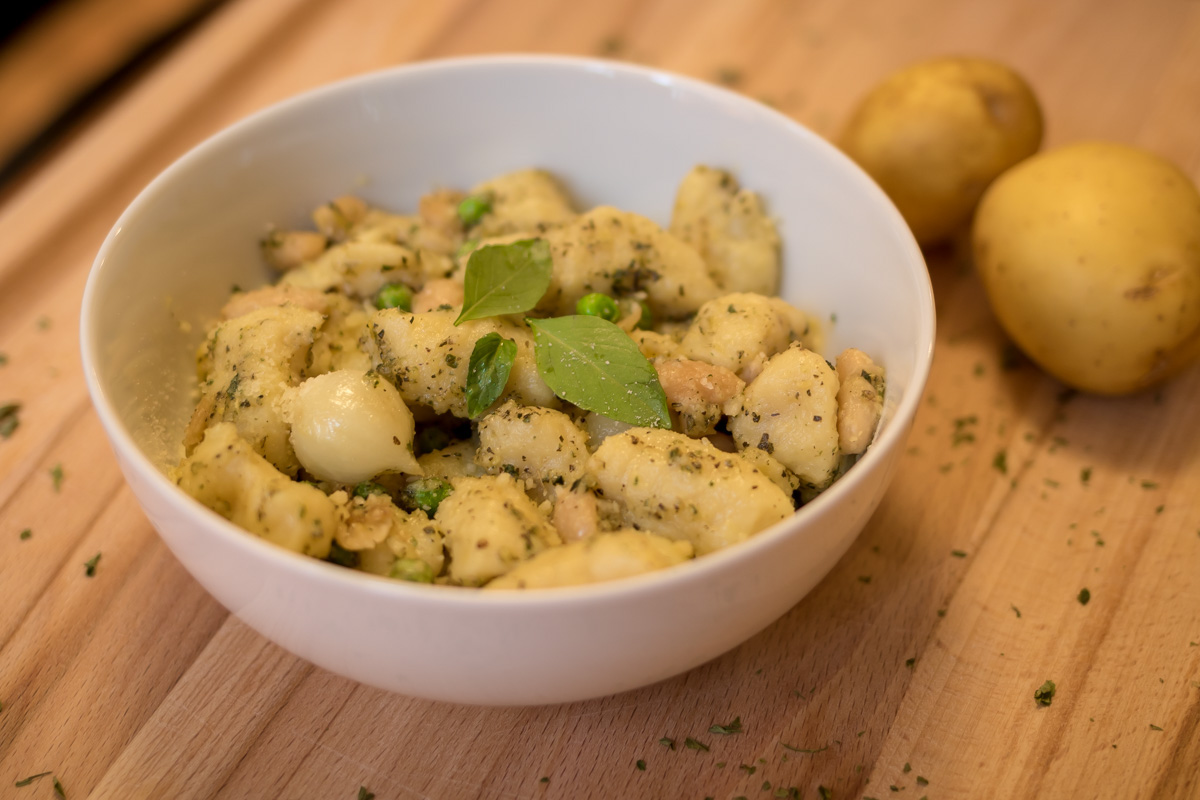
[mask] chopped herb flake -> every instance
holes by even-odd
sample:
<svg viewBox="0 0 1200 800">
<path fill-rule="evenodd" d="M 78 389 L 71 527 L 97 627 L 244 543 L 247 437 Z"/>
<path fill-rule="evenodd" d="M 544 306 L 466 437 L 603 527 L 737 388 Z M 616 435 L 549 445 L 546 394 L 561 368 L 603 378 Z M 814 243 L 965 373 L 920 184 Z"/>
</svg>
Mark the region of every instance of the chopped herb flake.
<svg viewBox="0 0 1200 800">
<path fill-rule="evenodd" d="M 0 406 L 0 438 L 7 439 L 14 433 L 20 423 L 18 413 L 21 407 L 20 403 L 13 403 Z"/>
<path fill-rule="evenodd" d="M 739 768 L 746 771 L 749 775 L 753 775 L 757 771 L 757 767 L 742 763 Z"/>
<path fill-rule="evenodd" d="M 546 784 L 550 783 L 550 778 L 546 776 L 544 776 L 539 779 L 539 783 Z"/>
<path fill-rule="evenodd" d="M 19 537 L 22 540 L 26 540 L 32 537 L 32 530 L 29 528 L 25 528 L 20 532 Z"/>
<path fill-rule="evenodd" d="M 675 741 L 667 737 L 663 737 L 658 740 L 660 745 L 666 746 L 669 750 L 675 750 Z"/>
<path fill-rule="evenodd" d="M 966 551 L 956 549 L 951 551 L 951 556 L 958 558 L 966 558 L 968 554 Z"/>
<path fill-rule="evenodd" d="M 635 763 L 638 770 L 642 771 L 646 771 L 646 762 L 642 759 L 638 759 Z"/>
<path fill-rule="evenodd" d="M 30 785 L 31 783 L 40 778 L 51 774 L 50 770 L 45 772 L 36 774 L 15 782 L 15 786 L 19 788 Z"/>
<path fill-rule="evenodd" d="M 717 81 L 724 85 L 732 87 L 738 85 L 742 79 L 742 72 L 736 68 L 726 66 L 718 69 L 716 75 Z"/>
<path fill-rule="evenodd" d="M 1043 706 L 1049 706 L 1056 692 L 1056 684 L 1050 680 L 1046 680 L 1041 687 L 1034 691 L 1034 696 L 1035 702 Z"/>
<path fill-rule="evenodd" d="M 742 732 L 742 726 L 739 715 L 731 722 L 726 725 L 715 724 L 710 727 L 709 732 L 714 734 L 723 735 L 730 735 Z"/>
<path fill-rule="evenodd" d="M 98 553 L 85 563 L 85 572 L 87 577 L 94 577 L 98 563 L 101 557 L 101 553 Z"/>
<path fill-rule="evenodd" d="M 361 785 L 358 791 L 357 800 L 374 800 L 375 794 L 366 789 L 366 787 Z"/>
<path fill-rule="evenodd" d="M 710 750 L 709 746 L 691 737 L 686 737 L 685 742 L 685 746 L 689 749 L 693 749 L 699 751 L 707 752 Z"/>
<path fill-rule="evenodd" d="M 818 785 L 818 795 L 821 800 L 832 800 L 833 796 L 832 790 L 822 785 Z"/>
<path fill-rule="evenodd" d="M 1089 483 L 1092 473 L 1092 467 L 1086 467 L 1081 469 L 1080 478 L 1082 485 L 1087 486 Z"/>
<path fill-rule="evenodd" d="M 1007 454 L 1005 449 L 1000 449 L 995 455 L 992 464 L 992 466 L 1002 474 L 1007 474 Z"/>
<path fill-rule="evenodd" d="M 905 664 L 906 668 L 913 669 L 915 666 L 916 657 L 911 657 L 905 660 Z"/>
<path fill-rule="evenodd" d="M 869 584 L 873 578 L 869 575 L 862 575 L 858 577 L 858 581 L 865 584 Z"/>
<path fill-rule="evenodd" d="M 1163 731 L 1163 728 L 1153 724 L 1150 724 L 1149 726 L 1151 730 L 1158 731 Z"/>
<path fill-rule="evenodd" d="M 1149 490 L 1158 488 L 1158 483 L 1148 480 L 1141 480 L 1141 488 Z"/>
<path fill-rule="evenodd" d="M 903 765 L 902 772 L 905 774 L 909 773 L 912 770 L 910 762 L 905 762 L 904 767 Z"/>
<path fill-rule="evenodd" d="M 928 785 L 929 781 L 925 778 L 919 775 L 916 778 L 916 782 L 918 785 L 923 787 Z"/>
<path fill-rule="evenodd" d="M 61 464 L 56 464 L 49 472 L 53 482 L 53 486 L 55 493 L 60 491 L 64 476 L 63 470 Z"/>
<path fill-rule="evenodd" d="M 1091 595 L 1089 590 L 1085 587 L 1080 590 L 1077 597 L 1078 602 L 1082 605 L 1086 605 L 1090 601 Z"/>
<path fill-rule="evenodd" d="M 1015 606 L 1015 604 L 1010 604 L 1010 607 L 1014 612 L 1017 618 L 1020 619 L 1021 617 L 1021 613 L 1018 607 Z"/>
<path fill-rule="evenodd" d="M 812 749 L 799 748 L 783 742 L 779 743 L 786 749 L 795 752 L 805 754 L 814 754 L 822 752 L 828 749 L 828 745 L 820 748 Z"/>
</svg>

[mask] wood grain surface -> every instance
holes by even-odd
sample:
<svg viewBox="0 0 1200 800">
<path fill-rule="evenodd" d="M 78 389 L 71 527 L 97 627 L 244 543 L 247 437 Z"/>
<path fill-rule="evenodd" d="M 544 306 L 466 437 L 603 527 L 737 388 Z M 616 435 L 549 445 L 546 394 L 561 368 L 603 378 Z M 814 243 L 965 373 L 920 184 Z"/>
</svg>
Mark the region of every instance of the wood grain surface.
<svg viewBox="0 0 1200 800">
<path fill-rule="evenodd" d="M 900 473 L 857 543 L 815 591 L 763 634 L 701 668 L 654 686 L 601 700 L 555 707 L 492 709 L 431 703 L 377 691 L 317 669 L 262 639 L 218 606 L 166 551 L 126 488 L 86 395 L 77 350 L 79 303 L 90 262 L 109 227 L 139 189 L 188 147 L 247 113 L 309 87 L 371 69 L 433 57 L 504 51 L 579 53 L 626 59 L 732 85 L 832 137 L 860 94 L 889 71 L 919 58 L 950 53 L 990 55 L 1027 75 L 1046 108 L 1048 145 L 1095 137 L 1146 146 L 1200 178 L 1200 4 L 1191 0 L 862 0 L 613 0 L 602 2 L 467 0 L 230 0 L 154 67 L 73 132 L 68 143 L 5 191 L 0 217 L 0 403 L 21 402 L 20 426 L 0 449 L 0 798 L 52 798 L 56 777 L 68 798 L 357 798 L 362 786 L 380 798 L 642 798 L 821 797 L 1002 798 L 1198 798 L 1200 793 L 1200 371 L 1194 367 L 1157 391 L 1118 400 L 1074 394 L 1009 352 L 961 246 L 928 253 L 940 319 L 935 365 Z M 1052 706 L 1037 706 L 1033 693 L 1048 678 L 1058 685 Z M 39 56 L 48 65 L 78 49 L 54 47 Z M 709 732 L 736 717 L 743 730 L 730 736 Z M 112 15 L 143 4 L 109 4 Z"/>
</svg>

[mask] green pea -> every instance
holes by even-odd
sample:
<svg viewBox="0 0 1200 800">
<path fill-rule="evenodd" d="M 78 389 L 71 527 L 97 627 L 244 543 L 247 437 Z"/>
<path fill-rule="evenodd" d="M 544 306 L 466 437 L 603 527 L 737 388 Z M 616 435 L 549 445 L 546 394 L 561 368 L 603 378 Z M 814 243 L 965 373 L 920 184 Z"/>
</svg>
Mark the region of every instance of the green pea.
<svg viewBox="0 0 1200 800">
<path fill-rule="evenodd" d="M 401 493 L 401 505 L 410 511 L 419 509 L 431 516 L 435 515 L 439 505 L 452 491 L 452 486 L 449 482 L 436 478 L 419 478 L 409 483 Z"/>
<path fill-rule="evenodd" d="M 412 311 L 412 304 L 413 292 L 407 285 L 400 283 L 390 283 L 383 286 L 376 294 L 375 305 L 378 309 L 398 308 L 404 311 Z"/>
<path fill-rule="evenodd" d="M 484 215 L 491 211 L 491 201 L 487 196 L 471 195 L 460 202 L 457 211 L 460 220 L 467 226 L 472 226 L 478 223 Z"/>
<path fill-rule="evenodd" d="M 447 447 L 452 441 L 451 436 L 442 428 L 430 426 L 418 431 L 414 439 L 414 455 L 419 456 Z"/>
<path fill-rule="evenodd" d="M 591 293 L 580 298 L 576 305 L 576 313 L 580 315 L 596 316 L 611 322 L 617 321 L 620 316 L 620 311 L 615 299 L 603 293 Z"/>
<path fill-rule="evenodd" d="M 654 320 L 653 315 L 647 303 L 644 301 L 638 300 L 641 307 L 641 316 L 635 327 L 642 330 L 651 330 Z"/>
<path fill-rule="evenodd" d="M 327 560 L 332 563 L 349 568 L 357 568 L 359 564 L 359 556 L 357 552 L 348 550 L 344 548 L 333 540 Z"/>
<path fill-rule="evenodd" d="M 419 583 L 432 583 L 435 576 L 430 565 L 420 559 L 400 558 L 393 565 L 389 573 L 390 578 Z"/>
<path fill-rule="evenodd" d="M 382 486 L 376 483 L 365 481 L 355 486 L 354 493 L 355 497 L 365 498 L 372 494 L 388 494 L 387 490 Z"/>
</svg>

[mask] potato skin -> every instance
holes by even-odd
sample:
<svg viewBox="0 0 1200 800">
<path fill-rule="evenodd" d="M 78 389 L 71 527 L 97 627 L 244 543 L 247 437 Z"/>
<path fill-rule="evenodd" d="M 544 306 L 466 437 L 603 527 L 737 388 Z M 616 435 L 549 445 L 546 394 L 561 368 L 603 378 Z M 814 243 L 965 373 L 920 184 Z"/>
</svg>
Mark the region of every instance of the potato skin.
<svg viewBox="0 0 1200 800">
<path fill-rule="evenodd" d="M 1003 64 L 978 58 L 943 58 L 914 64 L 889 75 L 866 96 L 854 112 L 838 143 L 846 154 L 856 161 L 890 196 L 922 246 L 943 240 L 967 223 L 984 189 L 1003 171 L 1037 151 L 1043 137 L 1043 118 L 1036 98 L 1025 80 Z"/>
<path fill-rule="evenodd" d="M 1149 387 L 1181 369 L 1200 353 L 1200 194 L 1187 176 L 1165 160 L 1131 147 L 1112 143 L 1086 142 L 1059 148 L 1026 161 L 1000 178 L 984 195 L 975 221 L 972 238 L 975 262 L 995 314 L 1011 338 L 1046 371 L 1075 388 L 1100 394 L 1119 395 Z"/>
</svg>

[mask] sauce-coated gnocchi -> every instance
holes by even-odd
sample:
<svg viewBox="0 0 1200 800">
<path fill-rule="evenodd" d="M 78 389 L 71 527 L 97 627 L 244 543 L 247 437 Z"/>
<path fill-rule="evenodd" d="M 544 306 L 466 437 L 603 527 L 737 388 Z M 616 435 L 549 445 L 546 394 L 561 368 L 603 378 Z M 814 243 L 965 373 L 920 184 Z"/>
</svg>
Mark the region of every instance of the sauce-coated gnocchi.
<svg viewBox="0 0 1200 800">
<path fill-rule="evenodd" d="M 465 191 L 438 188 L 422 198 L 415 215 L 395 214 L 348 195 L 315 209 L 312 230 L 272 230 L 261 243 L 265 262 L 280 274 L 277 283 L 231 296 L 197 352 L 198 397 L 174 479 L 192 497 L 254 534 L 297 552 L 396 580 L 499 590 L 546 588 L 614 580 L 669 567 L 743 541 L 786 518 L 831 483 L 869 446 L 883 413 L 884 369 L 859 349 L 846 350 L 832 364 L 819 354 L 822 333 L 808 315 L 774 295 L 780 281 L 780 239 L 762 199 L 723 171 L 699 165 L 682 180 L 669 226 L 606 205 L 579 212 L 556 177 L 534 168 L 501 175 Z M 578 314 L 598 318 L 618 341 L 574 341 L 549 321 Z M 551 347 L 579 351 L 579 371 L 597 370 L 595 399 L 587 382 L 552 357 Z"/>
</svg>

